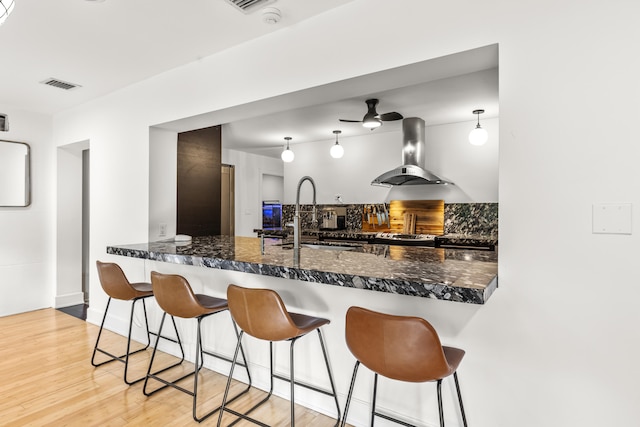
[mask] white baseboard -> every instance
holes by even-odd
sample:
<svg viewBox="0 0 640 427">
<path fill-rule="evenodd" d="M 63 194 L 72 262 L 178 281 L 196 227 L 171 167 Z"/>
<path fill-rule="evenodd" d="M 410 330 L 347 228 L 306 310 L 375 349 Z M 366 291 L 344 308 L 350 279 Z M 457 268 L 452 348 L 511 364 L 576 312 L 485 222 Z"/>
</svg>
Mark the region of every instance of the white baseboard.
<svg viewBox="0 0 640 427">
<path fill-rule="evenodd" d="M 74 293 L 56 296 L 54 303 L 56 308 L 61 308 L 75 305 L 84 304 L 84 295 L 82 292 Z"/>
</svg>

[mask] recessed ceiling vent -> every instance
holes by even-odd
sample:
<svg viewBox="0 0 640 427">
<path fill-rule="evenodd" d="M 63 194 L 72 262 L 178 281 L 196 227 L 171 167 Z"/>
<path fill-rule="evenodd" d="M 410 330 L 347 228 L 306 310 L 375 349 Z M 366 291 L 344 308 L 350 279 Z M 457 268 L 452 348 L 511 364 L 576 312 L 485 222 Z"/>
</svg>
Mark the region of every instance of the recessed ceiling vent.
<svg viewBox="0 0 640 427">
<path fill-rule="evenodd" d="M 251 13 L 259 7 L 265 6 L 269 4 L 273 3 L 277 0 L 227 0 L 227 2 L 231 4 L 244 13 L 247 14 Z"/>
<path fill-rule="evenodd" d="M 58 79 L 53 78 L 49 78 L 41 82 L 40 83 L 58 88 L 65 90 L 72 90 L 76 88 L 81 87 L 81 85 L 63 81 Z"/>
</svg>

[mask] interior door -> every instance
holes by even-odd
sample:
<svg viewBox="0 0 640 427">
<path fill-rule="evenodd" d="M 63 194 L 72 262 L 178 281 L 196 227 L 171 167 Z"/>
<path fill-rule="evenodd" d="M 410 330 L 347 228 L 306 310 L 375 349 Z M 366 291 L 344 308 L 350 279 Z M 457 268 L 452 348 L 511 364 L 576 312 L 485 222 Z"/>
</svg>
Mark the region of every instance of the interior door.
<svg viewBox="0 0 640 427">
<path fill-rule="evenodd" d="M 233 236 L 235 232 L 235 169 L 233 165 L 229 165 L 223 164 L 221 167 L 221 195 L 220 202 L 221 210 L 220 217 L 221 221 L 220 228 L 220 234 L 223 235 Z"/>
</svg>

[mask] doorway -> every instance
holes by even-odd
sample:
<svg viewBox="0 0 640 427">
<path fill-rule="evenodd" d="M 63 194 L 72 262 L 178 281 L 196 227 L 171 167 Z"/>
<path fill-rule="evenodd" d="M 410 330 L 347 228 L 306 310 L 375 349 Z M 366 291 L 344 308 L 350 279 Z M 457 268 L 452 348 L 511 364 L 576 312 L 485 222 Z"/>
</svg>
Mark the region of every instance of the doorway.
<svg viewBox="0 0 640 427">
<path fill-rule="evenodd" d="M 86 316 L 86 304 L 89 300 L 89 280 L 91 271 L 89 251 L 89 200 L 90 188 L 89 181 L 90 169 L 89 140 L 76 143 L 57 148 L 57 163 L 56 172 L 57 176 L 56 225 L 56 287 L 54 301 L 54 308 L 65 308 L 75 306 Z"/>
<path fill-rule="evenodd" d="M 220 235 L 235 236 L 235 169 L 234 165 L 221 164 L 221 185 L 220 208 Z"/>
</svg>

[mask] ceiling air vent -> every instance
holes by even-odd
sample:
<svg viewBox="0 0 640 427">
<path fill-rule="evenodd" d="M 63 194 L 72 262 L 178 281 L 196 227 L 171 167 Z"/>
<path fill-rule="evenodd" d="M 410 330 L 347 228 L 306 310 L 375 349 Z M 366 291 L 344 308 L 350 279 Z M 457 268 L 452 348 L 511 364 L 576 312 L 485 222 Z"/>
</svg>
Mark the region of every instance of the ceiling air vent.
<svg viewBox="0 0 640 427">
<path fill-rule="evenodd" d="M 253 12 L 256 8 L 270 4 L 275 2 L 277 0 L 227 0 L 227 2 L 231 4 L 241 11 L 246 14 Z"/>
<path fill-rule="evenodd" d="M 65 90 L 72 90 L 76 88 L 81 87 L 80 85 L 63 81 L 58 79 L 53 78 L 49 78 L 41 82 L 40 83 L 58 88 Z"/>
</svg>

